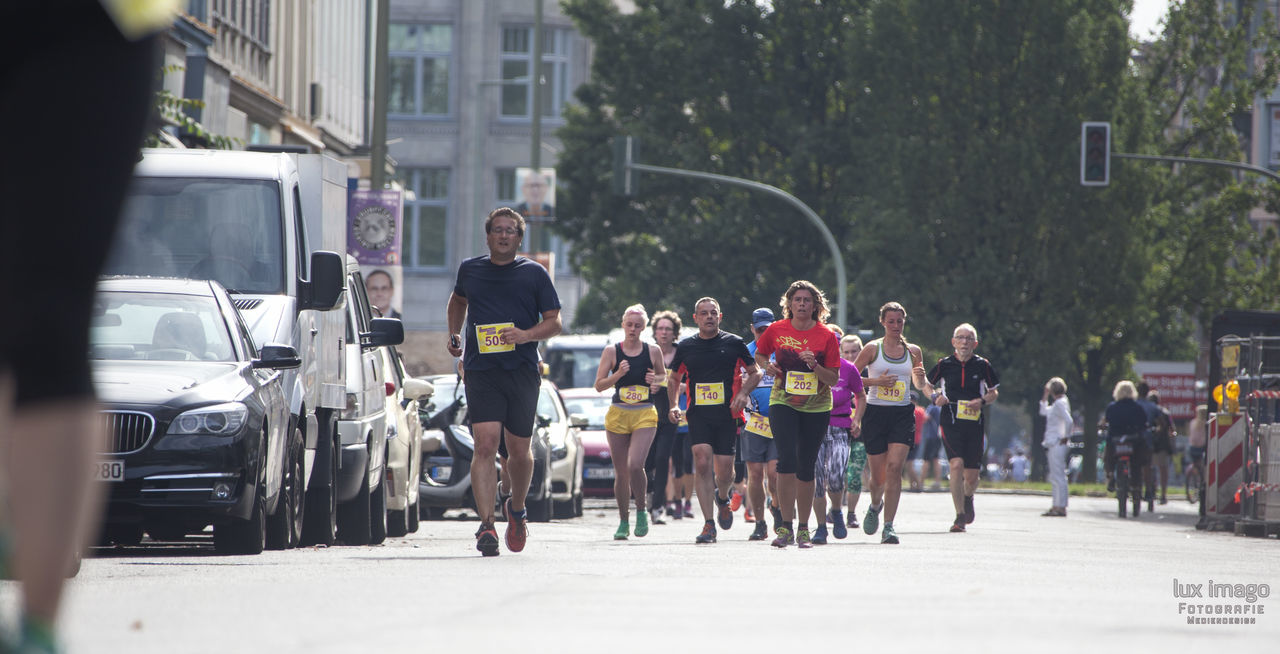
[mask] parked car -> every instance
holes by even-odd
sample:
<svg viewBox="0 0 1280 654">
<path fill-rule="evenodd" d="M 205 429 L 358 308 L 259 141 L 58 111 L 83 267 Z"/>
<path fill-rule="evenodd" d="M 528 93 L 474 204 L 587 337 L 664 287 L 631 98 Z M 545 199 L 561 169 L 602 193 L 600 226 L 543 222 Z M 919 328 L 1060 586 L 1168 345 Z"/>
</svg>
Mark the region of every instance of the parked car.
<svg viewBox="0 0 1280 654">
<path fill-rule="evenodd" d="M 586 423 L 580 430 L 584 461 L 582 473 L 582 487 L 585 497 L 613 497 L 615 473 L 604 426 L 605 415 L 611 402 L 612 389 L 600 392 L 591 387 L 567 389 L 561 392 L 566 407 L 570 414 Z"/>
<path fill-rule="evenodd" d="M 419 405 L 434 392 L 433 387 L 426 381 L 410 377 L 406 373 L 399 353 L 394 346 L 379 348 L 386 373 L 386 406 L 387 420 L 385 494 L 387 534 L 394 537 L 400 537 L 417 531 L 419 522 L 419 479 L 422 456 L 423 425 L 419 418 Z"/>
<path fill-rule="evenodd" d="M 536 410 L 538 429 L 546 432 L 551 450 L 551 471 L 550 476 L 552 503 L 552 518 L 569 518 L 582 516 L 582 480 L 584 460 L 579 430 L 586 425 L 586 419 L 580 416 L 575 418 L 567 410 L 559 391 L 553 383 L 544 379 L 541 385 L 539 399 Z"/>
<path fill-rule="evenodd" d="M 112 278 L 101 281 L 94 303 L 90 355 L 109 442 L 93 471 L 97 480 L 108 485 L 103 541 L 137 545 L 145 532 L 157 540 L 176 540 L 214 525 L 214 548 L 223 553 L 257 554 L 266 546 L 279 550 L 296 544 L 301 536 L 304 495 L 304 443 L 299 429 L 290 429 L 289 411 L 280 371 L 299 367 L 299 353 L 290 345 L 268 344 L 259 349 L 227 293 L 217 282 L 152 278 Z"/>
<path fill-rule="evenodd" d="M 359 266 L 354 257 L 347 256 L 347 332 L 344 346 L 346 359 L 346 403 L 338 418 L 338 429 L 341 451 L 337 488 L 338 494 L 337 537 L 347 545 L 377 544 L 384 541 L 387 533 L 385 495 L 382 485 L 385 472 L 386 434 L 386 375 L 382 358 L 378 351 L 378 346 L 395 345 L 403 343 L 403 328 L 399 319 L 373 318 Z"/>
<path fill-rule="evenodd" d="M 469 467 L 475 449 L 467 418 L 465 388 L 456 375 L 447 374 L 425 377 L 437 389 L 423 417 L 425 427 L 423 452 L 422 479 L 419 486 L 422 518 L 436 519 L 444 510 L 452 508 L 476 508 L 472 492 Z M 526 501 L 529 520 L 537 522 L 550 521 L 552 512 L 551 455 L 551 427 L 538 425 L 531 440 L 534 468 Z M 468 466 L 466 470 L 457 469 L 460 464 Z M 464 451 L 451 452 L 450 448 Z"/>
</svg>

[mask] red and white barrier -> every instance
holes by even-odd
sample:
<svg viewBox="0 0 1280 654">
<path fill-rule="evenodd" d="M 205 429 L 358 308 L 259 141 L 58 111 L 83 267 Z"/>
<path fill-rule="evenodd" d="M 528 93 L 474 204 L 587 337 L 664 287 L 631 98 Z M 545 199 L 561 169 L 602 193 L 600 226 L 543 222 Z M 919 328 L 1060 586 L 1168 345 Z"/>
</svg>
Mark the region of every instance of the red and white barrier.
<svg viewBox="0 0 1280 654">
<path fill-rule="evenodd" d="M 1206 515 L 1211 518 L 1240 516 L 1241 506 L 1238 490 L 1244 485 L 1245 447 L 1248 416 L 1223 413 L 1212 414 L 1209 422 L 1206 455 L 1206 490 L 1204 499 Z"/>
</svg>

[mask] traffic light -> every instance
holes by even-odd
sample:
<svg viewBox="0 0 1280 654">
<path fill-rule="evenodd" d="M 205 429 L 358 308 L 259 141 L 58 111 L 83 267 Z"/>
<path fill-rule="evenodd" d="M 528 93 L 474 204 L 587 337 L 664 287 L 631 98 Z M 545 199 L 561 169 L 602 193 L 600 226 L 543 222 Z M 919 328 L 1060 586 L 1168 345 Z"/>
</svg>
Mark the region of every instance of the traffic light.
<svg viewBox="0 0 1280 654">
<path fill-rule="evenodd" d="M 1087 186 L 1105 186 L 1109 184 L 1110 153 L 1110 124 L 1106 122 L 1083 122 L 1082 126 L 1081 139 L 1081 164 L 1080 176 L 1081 184 Z"/>
<path fill-rule="evenodd" d="M 630 196 L 635 195 L 637 188 L 636 182 L 638 174 L 631 166 L 635 158 L 637 141 L 632 136 L 618 136 L 613 138 L 613 191 L 615 195 Z"/>
</svg>

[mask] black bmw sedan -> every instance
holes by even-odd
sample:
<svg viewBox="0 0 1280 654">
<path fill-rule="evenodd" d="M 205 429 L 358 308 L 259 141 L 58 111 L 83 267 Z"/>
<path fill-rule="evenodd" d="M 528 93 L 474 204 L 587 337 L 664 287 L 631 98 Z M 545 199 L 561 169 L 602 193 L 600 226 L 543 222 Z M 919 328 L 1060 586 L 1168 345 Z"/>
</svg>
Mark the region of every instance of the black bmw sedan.
<svg viewBox="0 0 1280 654">
<path fill-rule="evenodd" d="M 224 289 L 217 282 L 150 278 L 107 278 L 100 282 L 95 302 L 90 354 L 108 439 L 91 474 L 109 487 L 102 541 L 124 544 L 139 544 L 145 532 L 157 540 L 179 539 L 213 525 L 215 549 L 228 553 L 257 554 L 266 546 L 282 548 L 296 544 L 301 527 L 304 442 L 289 422 L 289 411 L 279 371 L 300 366 L 298 355 L 292 346 L 270 344 L 259 349 Z"/>
</svg>

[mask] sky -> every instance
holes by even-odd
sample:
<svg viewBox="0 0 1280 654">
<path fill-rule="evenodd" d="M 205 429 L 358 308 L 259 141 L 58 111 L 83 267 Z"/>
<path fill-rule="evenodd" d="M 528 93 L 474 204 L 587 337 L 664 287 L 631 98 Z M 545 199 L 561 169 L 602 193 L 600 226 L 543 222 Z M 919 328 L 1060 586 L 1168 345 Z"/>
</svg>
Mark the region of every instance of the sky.
<svg viewBox="0 0 1280 654">
<path fill-rule="evenodd" d="M 1133 12 L 1131 16 L 1130 31 L 1131 38 L 1148 39 L 1151 33 L 1157 29 L 1159 21 L 1165 16 L 1171 0 L 1134 0 Z"/>
</svg>

